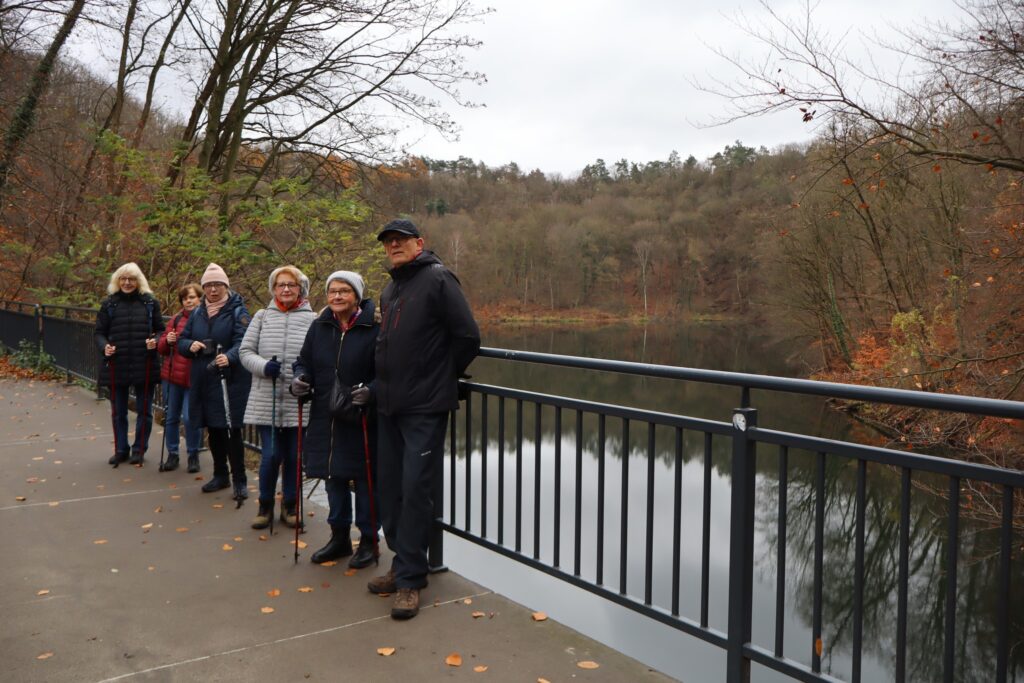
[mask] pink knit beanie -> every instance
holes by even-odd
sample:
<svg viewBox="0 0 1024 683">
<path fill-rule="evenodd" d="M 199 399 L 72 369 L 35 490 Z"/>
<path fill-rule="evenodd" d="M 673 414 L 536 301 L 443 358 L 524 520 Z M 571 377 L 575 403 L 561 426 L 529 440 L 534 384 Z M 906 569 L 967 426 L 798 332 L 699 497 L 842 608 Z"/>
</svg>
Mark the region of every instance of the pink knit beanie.
<svg viewBox="0 0 1024 683">
<path fill-rule="evenodd" d="M 218 282 L 225 284 L 227 286 L 231 286 L 228 277 L 223 269 L 217 263 L 210 263 L 201 278 L 201 285 Z"/>
</svg>

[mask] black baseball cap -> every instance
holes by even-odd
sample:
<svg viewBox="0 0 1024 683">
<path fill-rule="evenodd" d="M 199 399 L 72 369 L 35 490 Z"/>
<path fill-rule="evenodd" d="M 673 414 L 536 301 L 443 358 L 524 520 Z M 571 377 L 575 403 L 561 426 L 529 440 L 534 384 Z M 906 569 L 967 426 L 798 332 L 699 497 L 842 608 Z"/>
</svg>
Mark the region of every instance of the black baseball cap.
<svg viewBox="0 0 1024 683">
<path fill-rule="evenodd" d="M 412 221 L 405 219 L 396 219 L 391 221 L 383 227 L 377 237 L 377 241 L 382 241 L 385 234 L 389 232 L 395 232 L 407 235 L 413 237 L 420 237 L 420 233 L 418 229 Z"/>
</svg>

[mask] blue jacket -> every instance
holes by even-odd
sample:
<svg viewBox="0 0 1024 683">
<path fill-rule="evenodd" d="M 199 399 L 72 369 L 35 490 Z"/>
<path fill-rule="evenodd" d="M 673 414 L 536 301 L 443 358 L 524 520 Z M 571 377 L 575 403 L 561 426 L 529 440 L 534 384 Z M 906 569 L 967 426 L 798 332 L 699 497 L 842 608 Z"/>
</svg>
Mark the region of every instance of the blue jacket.
<svg viewBox="0 0 1024 683">
<path fill-rule="evenodd" d="M 362 383 L 371 388 L 371 402 L 367 412 L 367 427 L 372 473 L 376 466 L 376 426 L 373 402 L 375 375 L 374 351 L 378 325 L 374 320 L 375 303 L 368 299 L 360 302 L 361 313 L 354 324 L 344 335 L 332 311 L 327 307 L 309 327 L 301 352 L 293 365 L 295 376 L 305 376 L 312 380 L 313 399 L 309 406 L 308 425 L 303 446 L 303 459 L 307 476 L 319 478 L 365 479 L 366 457 L 362 425 L 332 418 L 327 412 L 326 404 L 334 380 L 336 363 L 342 383 L 351 386 Z"/>
<path fill-rule="evenodd" d="M 191 419 L 200 421 L 198 425 L 209 428 L 227 428 L 227 424 L 220 373 L 208 369 L 216 354 L 214 349 L 208 349 L 200 355 L 192 353 L 189 349 L 193 341 L 212 340 L 215 347 L 218 343 L 231 363 L 226 370 L 232 427 L 241 429 L 251 382 L 251 375 L 240 363 L 239 348 L 250 320 L 247 310 L 239 293 L 231 292 L 227 302 L 213 319 L 208 316 L 206 303 L 201 304 L 190 317 L 178 341 L 178 351 L 185 357 L 196 359 L 191 366 L 189 405 Z"/>
</svg>

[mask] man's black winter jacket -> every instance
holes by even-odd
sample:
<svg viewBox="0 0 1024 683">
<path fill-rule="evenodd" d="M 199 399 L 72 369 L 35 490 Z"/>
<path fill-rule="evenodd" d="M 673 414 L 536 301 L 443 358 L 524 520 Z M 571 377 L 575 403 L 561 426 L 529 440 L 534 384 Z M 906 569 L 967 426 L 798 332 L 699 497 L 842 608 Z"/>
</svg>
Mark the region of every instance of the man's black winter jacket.
<svg viewBox="0 0 1024 683">
<path fill-rule="evenodd" d="M 375 357 L 377 378 L 376 393 L 378 411 L 384 415 L 446 412 L 457 408 L 457 381 L 480 351 L 480 332 L 457 279 L 432 252 L 425 250 L 412 261 L 389 272 L 392 280 L 381 293 L 382 322 L 377 339 Z"/>
</svg>

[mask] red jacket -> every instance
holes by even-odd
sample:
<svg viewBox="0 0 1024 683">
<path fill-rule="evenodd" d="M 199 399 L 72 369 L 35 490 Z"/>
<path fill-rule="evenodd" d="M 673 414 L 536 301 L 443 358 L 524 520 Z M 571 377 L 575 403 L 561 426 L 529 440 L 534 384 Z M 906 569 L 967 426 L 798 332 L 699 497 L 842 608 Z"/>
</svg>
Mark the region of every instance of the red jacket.
<svg viewBox="0 0 1024 683">
<path fill-rule="evenodd" d="M 179 337 L 184 329 L 189 317 L 189 312 L 183 309 L 167 322 L 165 330 L 161 334 L 158 340 L 157 351 L 163 356 L 168 356 L 161 366 L 161 379 L 169 381 L 174 384 L 185 387 L 190 387 L 190 377 L 191 359 L 181 355 L 177 349 L 177 344 L 168 344 L 167 335 L 173 329 Z"/>
</svg>

